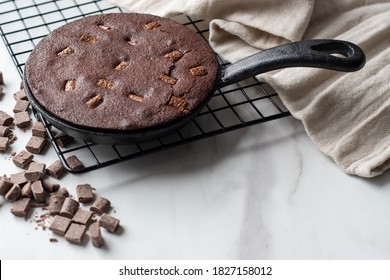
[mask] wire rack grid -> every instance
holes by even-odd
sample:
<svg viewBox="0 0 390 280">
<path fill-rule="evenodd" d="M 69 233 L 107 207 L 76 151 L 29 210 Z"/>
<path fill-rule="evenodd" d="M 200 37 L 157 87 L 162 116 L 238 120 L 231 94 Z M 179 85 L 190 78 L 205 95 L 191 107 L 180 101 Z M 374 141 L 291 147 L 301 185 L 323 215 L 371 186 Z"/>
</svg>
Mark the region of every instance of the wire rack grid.
<svg viewBox="0 0 390 280">
<path fill-rule="evenodd" d="M 281 118 L 291 115 L 280 100 L 277 93 L 268 85 L 260 82 L 254 77 L 217 90 L 212 98 L 203 111 L 192 121 L 183 128 L 166 137 L 149 142 L 127 145 L 100 145 L 75 139 L 71 141 L 36 112 L 37 119 L 41 120 L 46 128 L 51 143 L 66 169 L 71 172 L 78 173 L 89 171 L 163 150 L 256 124 Z M 68 22 L 90 15 L 104 13 L 122 12 L 122 10 L 103 1 L 79 0 L 64 0 L 58 1 L 36 0 L 13 1 L 7 0 L 0 0 L 0 33 L 5 44 L 21 77 L 22 77 L 25 63 L 30 53 L 39 41 L 54 29 Z M 185 15 L 179 15 L 173 19 L 197 32 L 206 39 L 208 38 L 208 22 L 201 20 L 193 19 Z M 82 168 L 75 169 L 68 165 L 67 159 L 71 156 L 77 156 L 83 164 Z M 226 65 L 223 60 L 219 58 L 221 64 Z"/>
</svg>

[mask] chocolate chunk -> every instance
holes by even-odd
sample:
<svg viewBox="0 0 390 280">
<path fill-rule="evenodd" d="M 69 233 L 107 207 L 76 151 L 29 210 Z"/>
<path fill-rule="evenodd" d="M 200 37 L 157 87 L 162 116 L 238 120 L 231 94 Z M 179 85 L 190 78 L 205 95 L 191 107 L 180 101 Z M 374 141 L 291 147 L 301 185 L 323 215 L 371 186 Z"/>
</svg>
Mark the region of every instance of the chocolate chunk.
<svg viewBox="0 0 390 280">
<path fill-rule="evenodd" d="M 46 139 L 44 138 L 39 137 L 35 136 L 32 136 L 26 145 L 26 150 L 34 154 L 40 154 L 43 148 L 46 143 Z"/>
<path fill-rule="evenodd" d="M 79 202 L 71 198 L 67 197 L 65 199 L 60 212 L 60 215 L 63 216 L 70 218 L 72 218 L 79 208 Z"/>
<path fill-rule="evenodd" d="M 46 173 L 54 178 L 59 179 L 61 179 L 67 172 L 60 160 L 56 160 L 56 161 L 46 168 Z"/>
<path fill-rule="evenodd" d="M 36 202 L 40 203 L 44 203 L 46 202 L 45 193 L 43 188 L 42 183 L 41 181 L 36 181 L 32 183 L 31 188 L 33 196 Z"/>
<path fill-rule="evenodd" d="M 67 158 L 66 157 L 66 161 L 71 169 L 80 169 L 84 168 L 84 166 L 80 160 L 79 160 L 77 156 L 73 155 L 74 156 L 71 156 Z"/>
<path fill-rule="evenodd" d="M 116 231 L 117 230 L 119 226 L 120 220 L 117 219 L 105 213 L 103 213 L 100 220 L 100 225 L 108 231 L 112 233 Z"/>
<path fill-rule="evenodd" d="M 0 137 L 0 153 L 5 153 L 8 149 L 10 144 L 9 139 L 8 137 Z"/>
<path fill-rule="evenodd" d="M 92 190 L 92 188 L 90 184 L 81 184 L 76 186 L 76 190 L 78 199 L 79 202 L 84 203 L 92 202 L 94 197 Z"/>
<path fill-rule="evenodd" d="M 3 74 L 0 70 L 0 84 L 4 84 L 4 81 Z"/>
<path fill-rule="evenodd" d="M 86 225 L 90 220 L 93 214 L 93 212 L 79 208 L 75 215 L 73 216 L 72 221 L 79 224 L 83 224 Z"/>
<path fill-rule="evenodd" d="M 27 183 L 27 180 L 25 176 L 25 171 L 23 171 L 21 172 L 15 173 L 10 175 L 10 177 L 11 181 L 15 184 L 17 184 L 22 187 L 23 185 Z"/>
<path fill-rule="evenodd" d="M 57 215 L 56 215 L 53 220 L 50 226 L 49 225 L 49 230 L 50 230 L 55 233 L 64 236 L 67 231 L 71 223 L 71 219 L 69 218 Z"/>
<path fill-rule="evenodd" d="M 10 210 L 13 215 L 21 217 L 26 217 L 28 211 L 31 205 L 31 201 L 30 198 L 23 198 L 16 201 L 12 204 L 11 210 Z"/>
<path fill-rule="evenodd" d="M 51 195 L 49 199 L 49 201 L 48 210 L 50 215 L 59 215 L 62 207 L 65 200 L 65 197 L 63 196 L 55 195 Z"/>
<path fill-rule="evenodd" d="M 24 174 L 26 179 L 31 182 L 34 182 L 42 178 L 44 174 L 45 170 L 45 165 L 46 164 L 42 163 L 31 162 L 28 169 Z"/>
<path fill-rule="evenodd" d="M 103 197 L 98 197 L 94 202 L 90 208 L 90 210 L 99 215 L 101 215 L 106 212 L 107 212 L 111 205 L 111 202 L 107 199 Z"/>
<path fill-rule="evenodd" d="M 28 100 L 28 99 L 24 90 L 25 89 L 20 89 L 20 90 L 14 93 L 13 96 L 16 101 L 21 100 Z"/>
<path fill-rule="evenodd" d="M 51 181 L 48 179 L 43 179 L 42 182 L 43 188 L 49 193 L 56 194 L 54 193 L 60 190 L 60 185 Z M 65 196 L 68 197 L 69 195 L 69 194 L 67 190 L 65 189 L 67 195 Z M 62 195 L 61 193 L 60 195 Z"/>
<path fill-rule="evenodd" d="M 21 191 L 20 186 L 16 184 L 15 183 L 7 193 L 5 196 L 5 199 L 12 202 L 17 200 L 19 198 Z"/>
<path fill-rule="evenodd" d="M 9 127 L 5 126 L 0 126 L 0 137 L 6 137 L 10 135 L 11 131 Z"/>
<path fill-rule="evenodd" d="M 28 127 L 31 123 L 31 120 L 28 112 L 18 112 L 20 113 L 16 113 L 14 116 L 15 125 L 19 128 L 24 128 Z"/>
<path fill-rule="evenodd" d="M 57 135 L 56 136 L 56 140 L 55 140 L 59 147 L 60 146 L 61 148 L 65 148 L 69 145 L 74 142 L 74 138 L 62 132 L 61 132 Z"/>
<path fill-rule="evenodd" d="M 12 124 L 14 120 L 13 117 L 12 117 L 5 112 L 4 111 L 0 111 L 0 125 L 4 126 L 8 126 Z"/>
<path fill-rule="evenodd" d="M 46 139 L 47 135 L 46 130 L 42 122 L 37 121 L 37 122 L 34 123 L 32 127 L 32 135 L 38 137 Z"/>
<path fill-rule="evenodd" d="M 78 244 L 78 245 L 82 244 L 82 240 L 86 230 L 86 226 L 84 225 L 73 223 L 71 223 L 71 224 L 65 235 L 65 240 L 66 240 L 71 243 Z"/>
<path fill-rule="evenodd" d="M 21 191 L 21 195 L 19 195 L 23 198 L 31 198 L 32 196 L 31 184 L 32 184 L 31 182 L 27 182 L 22 188 Z"/>
<path fill-rule="evenodd" d="M 34 155 L 27 151 L 23 150 L 17 154 L 13 157 L 13 161 L 16 166 L 20 168 L 23 168 L 29 164 L 33 160 L 34 156 Z"/>
<path fill-rule="evenodd" d="M 18 113 L 28 111 L 28 109 L 30 105 L 29 101 L 21 99 L 19 99 L 16 103 L 13 109 L 13 110 L 14 113 Z"/>
<path fill-rule="evenodd" d="M 5 196 L 12 187 L 14 184 L 11 180 L 10 178 L 6 177 L 0 177 L 0 194 L 1 196 Z"/>
<path fill-rule="evenodd" d="M 88 230 L 90 238 L 91 238 L 93 246 L 100 248 L 101 247 L 104 245 L 104 240 L 101 235 L 100 224 L 98 220 L 90 225 Z"/>
<path fill-rule="evenodd" d="M 51 194 L 52 195 L 57 195 L 65 197 L 69 197 L 69 193 L 67 189 L 65 188 L 59 188 L 59 189 Z"/>
</svg>

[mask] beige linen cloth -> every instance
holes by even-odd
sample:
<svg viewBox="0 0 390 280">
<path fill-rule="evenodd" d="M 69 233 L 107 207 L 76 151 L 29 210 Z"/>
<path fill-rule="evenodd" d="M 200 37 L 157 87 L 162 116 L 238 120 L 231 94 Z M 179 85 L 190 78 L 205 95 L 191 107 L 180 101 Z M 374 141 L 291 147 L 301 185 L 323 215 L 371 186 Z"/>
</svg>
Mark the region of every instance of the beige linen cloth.
<svg viewBox="0 0 390 280">
<path fill-rule="evenodd" d="M 260 75 L 259 78 L 274 87 L 294 117 L 302 121 L 308 134 L 317 147 L 324 153 L 332 158 L 344 172 L 364 177 L 371 177 L 381 174 L 390 167 L 390 0 L 293 0 L 289 1 L 275 0 L 137 0 L 105 0 L 133 12 L 149 13 L 168 17 L 183 13 L 198 18 L 210 20 L 210 42 L 215 51 L 227 60 L 233 62 L 259 51 L 288 42 L 317 38 L 347 40 L 359 45 L 367 54 L 367 64 L 361 71 L 352 73 L 342 73 L 334 71 L 304 68 L 289 68 Z"/>
</svg>

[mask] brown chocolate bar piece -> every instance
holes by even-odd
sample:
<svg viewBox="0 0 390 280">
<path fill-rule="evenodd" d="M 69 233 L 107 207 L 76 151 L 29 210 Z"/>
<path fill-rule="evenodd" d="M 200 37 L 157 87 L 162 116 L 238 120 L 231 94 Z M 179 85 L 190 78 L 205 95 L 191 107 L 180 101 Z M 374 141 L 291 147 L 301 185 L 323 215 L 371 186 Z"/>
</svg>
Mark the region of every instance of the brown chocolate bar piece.
<svg viewBox="0 0 390 280">
<path fill-rule="evenodd" d="M 90 210 L 99 215 L 101 215 L 106 212 L 107 212 L 111 205 L 111 202 L 107 199 L 103 197 L 98 197 L 94 202 L 90 208 Z"/>
<path fill-rule="evenodd" d="M 64 188 L 60 188 L 56 191 L 50 194 L 53 195 L 57 195 L 65 197 L 69 197 L 69 193 L 67 189 L 63 187 Z"/>
<path fill-rule="evenodd" d="M 27 213 L 30 208 L 31 204 L 31 202 L 30 198 L 23 198 L 18 200 L 13 203 L 10 211 L 13 215 L 21 217 L 26 217 Z"/>
<path fill-rule="evenodd" d="M 42 183 L 39 179 L 38 181 L 33 182 L 31 186 L 32 193 L 34 198 L 36 202 L 40 203 L 44 203 L 46 202 L 45 193 L 43 188 Z"/>
<path fill-rule="evenodd" d="M 100 248 L 101 247 L 104 245 L 104 240 L 101 234 L 100 225 L 99 221 L 96 221 L 90 225 L 88 230 L 90 238 L 91 238 L 93 246 Z"/>
<path fill-rule="evenodd" d="M 21 100 L 28 100 L 27 96 L 24 90 L 25 89 L 20 89 L 20 90 L 14 93 L 13 96 L 13 97 L 16 101 Z"/>
<path fill-rule="evenodd" d="M 15 125 L 19 128 L 24 128 L 28 127 L 31 123 L 31 120 L 28 112 L 24 111 L 26 112 L 21 112 L 14 114 L 14 119 Z"/>
<path fill-rule="evenodd" d="M 15 184 L 17 184 L 22 187 L 23 185 L 27 183 L 27 179 L 25 177 L 25 171 L 23 171 L 21 172 L 15 173 L 10 175 L 10 177 L 11 181 Z"/>
<path fill-rule="evenodd" d="M 32 136 L 26 145 L 26 150 L 34 154 L 40 154 L 43 148 L 46 143 L 46 139 L 44 138 L 39 137 L 35 136 Z"/>
<path fill-rule="evenodd" d="M 16 103 L 13 109 L 13 112 L 16 113 L 28 111 L 28 109 L 30 105 L 29 101 L 25 100 L 19 99 Z"/>
<path fill-rule="evenodd" d="M 0 153 L 5 153 L 8 149 L 10 144 L 9 142 L 9 138 L 7 137 L 0 137 Z"/>
<path fill-rule="evenodd" d="M 105 213 L 103 213 L 99 222 L 100 222 L 100 225 L 108 231 L 112 233 L 116 231 L 118 229 L 120 222 L 120 220 L 113 217 Z"/>
<path fill-rule="evenodd" d="M 4 126 L 8 126 L 12 124 L 14 120 L 13 117 L 12 117 L 5 112 L 4 111 L 0 111 L 0 125 Z"/>
<path fill-rule="evenodd" d="M 61 179 L 67 172 L 60 160 L 57 160 L 54 162 L 46 168 L 46 173 L 54 178 L 59 179 Z"/>
<path fill-rule="evenodd" d="M 33 160 L 34 156 L 34 155 L 29 152 L 25 150 L 23 150 L 17 154 L 14 157 L 13 155 L 13 159 L 12 159 L 15 165 L 20 168 L 23 168 L 29 164 Z"/>
<path fill-rule="evenodd" d="M 7 201 L 11 201 L 11 202 L 15 201 L 19 198 L 21 191 L 20 186 L 16 184 L 15 183 L 7 193 L 5 196 L 5 198 Z"/>
<path fill-rule="evenodd" d="M 55 140 L 59 147 L 60 146 L 61 148 L 65 148 L 74 141 L 74 138 L 68 135 L 63 132 L 61 132 L 57 135 L 56 136 L 56 140 Z"/>
<path fill-rule="evenodd" d="M 14 184 L 11 180 L 10 178 L 6 177 L 0 177 L 0 194 L 1 196 L 5 196 L 12 187 Z"/>
<path fill-rule="evenodd" d="M 31 187 L 32 183 L 31 182 L 27 182 L 22 188 L 21 191 L 21 195 L 19 195 L 23 198 L 31 198 L 32 196 L 32 192 Z"/>
<path fill-rule="evenodd" d="M 48 179 L 43 179 L 42 182 L 43 188 L 49 193 L 57 192 L 60 189 L 60 185 L 51 181 Z M 69 196 L 69 195 L 70 194 L 66 195 Z"/>
<path fill-rule="evenodd" d="M 86 225 L 90 220 L 93 214 L 93 212 L 79 208 L 75 215 L 73 216 L 72 221 L 79 224 L 83 224 Z"/>
<path fill-rule="evenodd" d="M 76 191 L 78 199 L 79 202 L 84 203 L 88 203 L 93 201 L 94 197 L 92 190 L 92 188 L 90 184 L 81 184 L 76 186 Z"/>
<path fill-rule="evenodd" d="M 74 156 L 69 156 L 66 160 L 67 163 L 71 169 L 82 169 L 84 167 L 83 163 L 79 160 L 77 156 L 73 155 Z"/>
<path fill-rule="evenodd" d="M 60 215 L 63 216 L 70 218 L 72 218 L 79 208 L 79 202 L 69 197 L 65 198 L 65 199 L 60 212 Z"/>
<path fill-rule="evenodd" d="M 25 177 L 28 181 L 33 182 L 34 182 L 42 178 L 44 174 L 45 170 L 45 165 L 46 164 L 42 163 L 31 162 L 28 169 L 24 174 Z"/>
<path fill-rule="evenodd" d="M 71 223 L 71 224 L 65 235 L 65 240 L 66 240 L 71 243 L 80 245 L 81 244 L 82 244 L 83 237 L 85 233 L 86 229 L 86 226 L 84 225 L 73 223 Z"/>
<path fill-rule="evenodd" d="M 48 210 L 50 215 L 59 215 L 62 207 L 65 200 L 65 197 L 63 196 L 55 195 L 51 195 L 49 199 L 49 201 Z"/>
<path fill-rule="evenodd" d="M 32 127 L 32 135 L 38 137 L 42 138 L 46 138 L 47 136 L 46 130 L 42 122 L 38 121 L 34 123 Z"/>
<path fill-rule="evenodd" d="M 53 220 L 50 226 L 49 225 L 49 230 L 50 230 L 57 234 L 64 236 L 68 229 L 71 223 L 71 219 L 69 218 L 57 215 L 56 215 Z"/>
<path fill-rule="evenodd" d="M 0 137 L 6 137 L 11 133 L 11 129 L 9 127 L 5 126 L 0 126 Z"/>
</svg>

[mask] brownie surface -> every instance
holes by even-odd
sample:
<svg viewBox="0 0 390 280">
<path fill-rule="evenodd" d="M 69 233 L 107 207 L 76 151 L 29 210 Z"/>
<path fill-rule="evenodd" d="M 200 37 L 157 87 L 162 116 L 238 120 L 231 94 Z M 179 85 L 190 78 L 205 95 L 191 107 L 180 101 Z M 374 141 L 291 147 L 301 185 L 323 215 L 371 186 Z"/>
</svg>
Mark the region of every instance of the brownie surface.
<svg viewBox="0 0 390 280">
<path fill-rule="evenodd" d="M 96 129 L 111 130 L 133 130 L 152 127 L 170 122 L 188 114 L 195 109 L 212 94 L 218 75 L 218 63 L 214 52 L 205 40 L 190 29 L 169 19 L 145 14 L 118 13 L 90 16 L 67 24 L 53 31 L 39 43 L 30 56 L 25 66 L 25 79 L 36 101 L 48 112 L 58 118 L 79 126 Z"/>
</svg>

